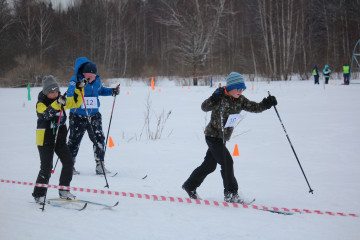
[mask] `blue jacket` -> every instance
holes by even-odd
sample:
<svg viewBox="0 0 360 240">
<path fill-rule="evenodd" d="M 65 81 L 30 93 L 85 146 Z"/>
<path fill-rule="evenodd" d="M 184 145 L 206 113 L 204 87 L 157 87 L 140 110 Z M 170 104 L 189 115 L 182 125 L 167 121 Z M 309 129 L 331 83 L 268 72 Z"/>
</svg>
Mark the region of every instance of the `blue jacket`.
<svg viewBox="0 0 360 240">
<path fill-rule="evenodd" d="M 329 77 L 331 72 L 331 71 L 328 65 L 325 65 L 325 69 L 324 67 L 323 72 L 324 77 Z"/>
<path fill-rule="evenodd" d="M 87 108 L 88 113 L 90 117 L 91 116 L 99 112 L 100 103 L 99 96 L 112 96 L 112 88 L 107 88 L 102 85 L 100 77 L 97 75 L 95 79 L 92 83 L 88 83 L 84 88 L 85 94 L 84 93 L 85 102 L 90 103 L 92 99 L 87 100 L 87 98 L 92 97 L 96 99 L 97 103 L 97 107 L 92 108 L 88 107 Z M 91 61 L 85 57 L 81 57 L 76 59 L 75 64 L 75 75 L 70 79 L 70 83 L 67 92 L 67 97 L 72 97 L 74 94 L 76 86 L 76 82 L 80 79 L 84 78 L 83 74 L 80 69 L 82 65 L 86 63 Z M 70 112 L 83 116 L 87 116 L 85 108 L 83 103 L 80 108 L 76 109 L 71 109 Z"/>
</svg>

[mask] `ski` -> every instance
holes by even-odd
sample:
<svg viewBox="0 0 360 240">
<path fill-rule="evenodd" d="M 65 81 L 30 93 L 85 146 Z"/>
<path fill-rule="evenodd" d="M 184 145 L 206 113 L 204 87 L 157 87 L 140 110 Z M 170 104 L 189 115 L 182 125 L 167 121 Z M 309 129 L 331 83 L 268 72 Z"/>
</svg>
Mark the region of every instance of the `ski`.
<svg viewBox="0 0 360 240">
<path fill-rule="evenodd" d="M 76 200 L 84 203 L 86 203 L 94 205 L 102 206 L 107 208 L 111 208 L 110 209 L 114 207 L 118 206 L 119 202 L 118 200 L 115 204 L 111 205 L 100 203 L 90 201 L 86 200 Z"/>
<path fill-rule="evenodd" d="M 59 204 L 51 203 L 48 199 L 47 204 L 54 207 L 55 207 L 68 209 L 81 211 L 85 209 L 87 207 L 88 203 L 80 203 L 82 204 L 81 207 L 71 207 Z M 35 203 L 38 205 L 43 206 L 43 203 Z M 43 207 L 39 208 L 42 209 L 42 208 Z M 31 203 L 33 203 L 32 201 Z"/>
<path fill-rule="evenodd" d="M 117 206 L 119 203 L 119 201 L 117 201 L 114 205 L 110 205 L 96 202 L 85 200 L 79 200 L 81 199 L 77 200 L 77 199 L 72 200 L 57 198 L 53 198 L 55 199 L 48 199 L 48 202 L 51 203 L 51 201 L 55 201 L 72 202 L 81 203 L 94 205 L 101 206 L 108 208 L 110 208 L 110 209 Z"/>
<path fill-rule="evenodd" d="M 294 215 L 294 213 L 290 212 L 277 210 L 265 209 L 257 209 L 260 210 L 265 211 L 273 213 L 281 214 L 286 215 Z"/>
<path fill-rule="evenodd" d="M 249 201 L 245 201 L 241 204 L 249 205 L 251 205 L 256 201 L 255 197 L 253 200 Z"/>
<path fill-rule="evenodd" d="M 48 205 L 55 207 L 68 209 L 80 211 L 84 210 L 87 206 L 89 204 L 85 203 L 81 208 L 71 207 L 66 206 L 66 207 L 63 205 L 55 204 L 51 204 L 51 203 Z"/>
<path fill-rule="evenodd" d="M 114 174 L 110 175 L 110 177 L 114 177 L 118 175 L 118 172 L 117 172 Z M 96 176 L 104 176 L 104 174 L 97 174 L 96 172 Z M 107 175 L 108 177 L 108 174 Z"/>
</svg>

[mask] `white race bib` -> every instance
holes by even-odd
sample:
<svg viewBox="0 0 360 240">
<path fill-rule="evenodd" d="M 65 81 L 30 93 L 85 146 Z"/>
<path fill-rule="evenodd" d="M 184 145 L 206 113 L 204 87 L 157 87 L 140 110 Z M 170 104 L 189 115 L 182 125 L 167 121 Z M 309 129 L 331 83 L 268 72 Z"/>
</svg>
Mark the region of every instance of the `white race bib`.
<svg viewBox="0 0 360 240">
<path fill-rule="evenodd" d="M 225 125 L 225 128 L 230 127 L 235 127 L 238 123 L 241 120 L 242 116 L 241 114 L 230 114 Z"/>
<path fill-rule="evenodd" d="M 84 97 L 85 103 L 87 108 L 89 109 L 98 108 L 98 104 L 97 99 L 96 97 Z M 85 108 L 84 105 L 84 101 L 81 106 L 81 108 Z"/>
</svg>

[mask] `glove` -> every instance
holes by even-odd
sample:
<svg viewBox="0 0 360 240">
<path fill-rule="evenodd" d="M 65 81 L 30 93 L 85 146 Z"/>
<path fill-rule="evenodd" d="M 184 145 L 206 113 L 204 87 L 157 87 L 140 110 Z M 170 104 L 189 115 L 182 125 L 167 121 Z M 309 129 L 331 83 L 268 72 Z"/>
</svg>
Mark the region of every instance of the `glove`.
<svg viewBox="0 0 360 240">
<path fill-rule="evenodd" d="M 115 87 L 117 88 L 113 88 L 112 91 L 112 96 L 114 96 L 119 95 L 120 91 L 119 92 L 119 87 Z"/>
<path fill-rule="evenodd" d="M 76 87 L 78 88 L 82 88 L 85 87 L 88 82 L 88 80 L 84 78 L 82 80 L 78 80 L 76 83 Z"/>
<path fill-rule="evenodd" d="M 215 91 L 210 98 L 213 103 L 214 104 L 215 104 L 219 103 L 224 96 L 225 94 L 225 92 L 224 88 L 219 87 L 219 88 L 215 90 Z"/>
<path fill-rule="evenodd" d="M 67 101 L 66 92 L 64 95 L 60 95 L 57 99 L 57 101 L 56 99 L 57 103 L 63 106 L 65 106 Z"/>
<path fill-rule="evenodd" d="M 269 96 L 267 97 L 262 100 L 262 104 L 264 104 L 264 106 L 268 109 L 269 109 L 273 106 L 276 106 L 277 105 L 277 101 L 275 97 L 276 96 Z"/>
</svg>

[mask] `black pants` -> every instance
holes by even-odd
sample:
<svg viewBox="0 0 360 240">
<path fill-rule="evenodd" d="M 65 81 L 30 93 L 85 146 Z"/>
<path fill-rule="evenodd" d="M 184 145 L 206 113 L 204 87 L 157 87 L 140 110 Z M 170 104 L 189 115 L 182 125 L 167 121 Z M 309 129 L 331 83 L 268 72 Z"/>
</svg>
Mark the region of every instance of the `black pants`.
<svg viewBox="0 0 360 240">
<path fill-rule="evenodd" d="M 59 181 L 59 185 L 65 186 L 69 186 L 72 179 L 73 167 L 73 161 L 72 156 L 66 144 L 66 126 L 62 126 L 59 130 L 58 138 L 55 149 L 55 152 L 59 158 L 61 163 L 62 163 L 62 167 Z M 53 144 L 48 144 L 43 146 L 38 146 L 38 149 L 40 157 L 40 170 L 37 179 L 35 183 L 48 184 L 51 176 L 51 172 L 53 165 L 54 148 Z M 44 196 L 46 192 L 46 188 L 40 187 L 35 187 L 32 195 L 35 197 L 39 197 Z M 59 169 L 59 163 L 58 166 Z"/>
<path fill-rule="evenodd" d="M 96 161 L 103 161 L 105 152 L 104 153 L 105 141 L 105 137 L 102 128 L 102 117 L 100 113 L 97 113 L 91 116 L 91 126 L 87 117 L 72 113 L 70 113 L 70 119 L 69 117 L 70 125 L 70 132 L 68 144 L 69 149 L 73 157 L 74 162 L 76 161 L 76 157 L 78 153 L 81 141 L 86 130 L 87 131 L 90 139 L 93 143 L 94 156 Z"/>
<path fill-rule="evenodd" d="M 232 157 L 230 153 L 223 143 L 223 140 L 218 138 L 206 137 L 206 142 L 209 148 L 208 149 L 206 155 L 202 164 L 194 170 L 190 176 L 185 183 L 185 186 L 190 189 L 193 190 L 200 186 L 208 174 L 212 173 L 216 168 L 219 163 L 221 167 L 221 174 L 223 181 L 224 191 L 237 192 L 238 190 L 238 185 L 235 176 L 234 177 L 233 161 Z"/>
<path fill-rule="evenodd" d="M 325 77 L 325 84 L 328 84 L 329 80 L 329 77 Z"/>
<path fill-rule="evenodd" d="M 319 75 L 314 75 L 314 84 L 319 84 Z"/>
</svg>

